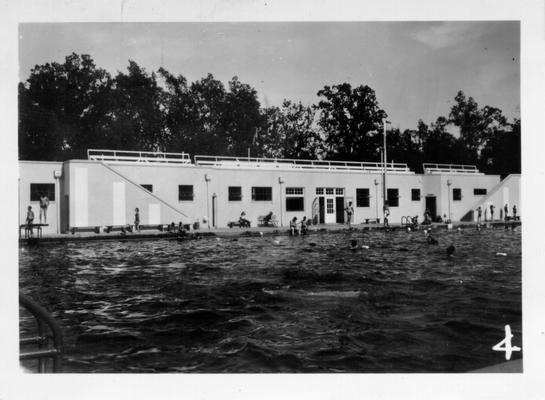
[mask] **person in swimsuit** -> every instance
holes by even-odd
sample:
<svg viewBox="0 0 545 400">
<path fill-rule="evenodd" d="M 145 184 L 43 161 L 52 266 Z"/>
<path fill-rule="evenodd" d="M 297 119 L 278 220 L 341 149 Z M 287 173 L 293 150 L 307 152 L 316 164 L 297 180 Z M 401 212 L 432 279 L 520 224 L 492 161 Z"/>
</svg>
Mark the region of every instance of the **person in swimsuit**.
<svg viewBox="0 0 545 400">
<path fill-rule="evenodd" d="M 49 200 L 45 193 L 42 193 L 40 197 L 39 204 L 40 202 L 40 211 L 39 215 L 40 225 L 42 222 L 42 214 L 44 219 L 44 224 L 47 224 L 47 211 L 49 204 Z"/>
</svg>

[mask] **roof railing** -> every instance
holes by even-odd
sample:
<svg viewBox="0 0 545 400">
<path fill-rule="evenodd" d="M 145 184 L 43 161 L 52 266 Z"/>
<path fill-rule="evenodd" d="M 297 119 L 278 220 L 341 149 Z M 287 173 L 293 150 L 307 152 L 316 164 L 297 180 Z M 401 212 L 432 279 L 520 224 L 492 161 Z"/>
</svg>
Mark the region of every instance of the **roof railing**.
<svg viewBox="0 0 545 400">
<path fill-rule="evenodd" d="M 218 168 L 275 169 L 324 170 L 347 171 L 382 172 L 384 169 L 383 164 L 379 162 L 362 162 L 340 161 L 318 160 L 268 158 L 240 157 L 228 157 L 208 156 L 194 155 L 195 165 Z M 414 173 L 409 169 L 407 164 L 391 162 L 387 164 L 387 172 L 406 173 Z"/>
<path fill-rule="evenodd" d="M 443 164 L 423 163 L 423 169 L 425 174 L 449 174 L 447 173 L 456 174 L 482 174 L 475 165 L 451 164 Z"/>
<path fill-rule="evenodd" d="M 89 160 L 112 162 L 129 162 L 159 164 L 191 164 L 191 158 L 189 154 L 185 153 L 150 152 L 135 151 L 117 150 L 93 149 L 87 149 L 87 155 Z"/>
</svg>

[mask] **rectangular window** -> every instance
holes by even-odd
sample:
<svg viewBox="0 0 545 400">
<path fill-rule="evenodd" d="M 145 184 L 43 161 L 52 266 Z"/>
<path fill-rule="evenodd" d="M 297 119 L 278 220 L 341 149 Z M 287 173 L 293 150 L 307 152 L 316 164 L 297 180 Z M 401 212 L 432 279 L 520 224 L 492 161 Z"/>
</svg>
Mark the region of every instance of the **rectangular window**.
<svg viewBox="0 0 545 400">
<path fill-rule="evenodd" d="M 236 187 L 230 186 L 228 188 L 228 201 L 241 201 L 242 199 L 241 187 L 239 186 Z"/>
<path fill-rule="evenodd" d="M 55 183 L 30 183 L 30 201 L 39 201 L 41 196 L 44 194 L 46 195 L 50 202 L 55 200 Z"/>
<path fill-rule="evenodd" d="M 475 196 L 479 195 L 486 195 L 487 193 L 487 189 L 483 188 L 474 188 L 474 194 Z"/>
<path fill-rule="evenodd" d="M 252 201 L 272 201 L 272 187 L 252 187 Z"/>
<path fill-rule="evenodd" d="M 304 211 L 304 197 L 286 197 L 286 211 Z"/>
<path fill-rule="evenodd" d="M 453 200 L 456 201 L 461 201 L 462 197 L 462 190 L 459 188 L 453 188 Z"/>
<path fill-rule="evenodd" d="M 179 201 L 193 201 L 194 197 L 193 189 L 193 185 L 179 185 Z"/>
<path fill-rule="evenodd" d="M 316 188 L 316 195 L 323 195 L 324 193 L 324 188 Z"/>
<path fill-rule="evenodd" d="M 370 205 L 370 200 L 369 189 L 367 188 L 357 188 L 356 191 L 356 207 L 369 207 Z"/>
<path fill-rule="evenodd" d="M 304 193 L 304 188 L 300 187 L 286 187 L 286 195 L 303 195 Z"/>
<path fill-rule="evenodd" d="M 420 201 L 420 189 L 416 188 L 418 189 L 411 189 L 411 200 L 414 201 Z"/>
<path fill-rule="evenodd" d="M 398 207 L 399 205 L 399 189 L 394 189 L 388 188 L 387 191 L 387 195 L 388 203 L 389 207 Z"/>
<path fill-rule="evenodd" d="M 334 214 L 335 210 L 334 205 L 334 199 L 330 198 L 327 198 L 326 207 L 326 213 L 329 214 Z"/>
<path fill-rule="evenodd" d="M 286 187 L 286 211 L 304 211 L 304 187 Z"/>
<path fill-rule="evenodd" d="M 151 184 L 141 184 L 140 186 L 149 191 L 149 192 L 153 192 L 153 185 Z"/>
<path fill-rule="evenodd" d="M 334 193 L 334 188 L 325 188 L 325 191 L 326 195 L 333 195 Z"/>
<path fill-rule="evenodd" d="M 344 194 L 344 188 L 336 188 L 335 190 L 335 194 L 338 196 L 343 196 Z"/>
</svg>

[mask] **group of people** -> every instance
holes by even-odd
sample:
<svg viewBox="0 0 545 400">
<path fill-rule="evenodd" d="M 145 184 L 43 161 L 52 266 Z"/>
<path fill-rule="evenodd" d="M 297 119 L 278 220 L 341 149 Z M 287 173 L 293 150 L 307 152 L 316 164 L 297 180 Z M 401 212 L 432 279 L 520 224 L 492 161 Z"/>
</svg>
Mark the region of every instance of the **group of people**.
<svg viewBox="0 0 545 400">
<path fill-rule="evenodd" d="M 47 211 L 50 203 L 49 199 L 45 193 L 40 193 L 39 204 L 40 209 L 39 214 L 39 224 L 42 225 L 42 217 L 43 219 L 43 224 L 47 224 Z M 33 236 L 33 228 L 35 216 L 31 206 L 28 206 L 27 210 L 27 214 L 25 224 L 26 222 L 26 228 L 28 231 L 30 236 Z"/>
<path fill-rule="evenodd" d="M 484 218 L 485 222 L 488 221 L 488 217 L 487 212 L 489 209 L 490 213 L 490 221 L 494 221 L 494 214 L 495 206 L 491 204 L 488 208 L 485 208 L 484 213 Z M 503 218 L 506 222 L 510 219 L 509 212 L 509 207 L 507 203 L 503 208 Z M 482 218 L 483 210 L 481 206 L 478 206 L 476 210 L 477 214 L 477 223 L 480 224 L 482 223 Z M 516 205 L 513 205 L 512 210 L 512 219 L 516 220 L 517 216 L 517 209 Z M 500 214 L 500 220 L 502 217 Z M 501 214 L 502 209 L 499 213 Z"/>
<path fill-rule="evenodd" d="M 301 235 L 306 235 L 308 232 L 308 227 L 309 221 L 305 215 L 302 220 L 299 222 L 297 221 L 298 217 L 293 217 L 291 221 L 290 222 L 290 235 L 294 236 Z"/>
</svg>

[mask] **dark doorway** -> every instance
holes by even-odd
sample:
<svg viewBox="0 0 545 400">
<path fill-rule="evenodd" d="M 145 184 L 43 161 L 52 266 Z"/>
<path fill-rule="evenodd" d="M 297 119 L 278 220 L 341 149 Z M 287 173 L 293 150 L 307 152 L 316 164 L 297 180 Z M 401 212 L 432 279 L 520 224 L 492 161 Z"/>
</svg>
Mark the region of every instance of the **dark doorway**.
<svg viewBox="0 0 545 400">
<path fill-rule="evenodd" d="M 336 222 L 339 223 L 343 223 L 345 222 L 344 213 L 345 215 L 344 207 L 344 197 L 336 197 Z"/>
<path fill-rule="evenodd" d="M 324 224 L 325 222 L 325 202 L 324 197 L 319 197 L 319 222 L 320 224 Z"/>
<path fill-rule="evenodd" d="M 217 201 L 217 198 L 215 194 L 212 197 L 212 226 L 215 227 L 216 227 L 216 217 L 217 209 L 216 211 L 217 204 L 216 199 Z"/>
<path fill-rule="evenodd" d="M 425 206 L 426 208 L 429 212 L 432 219 L 433 220 L 435 220 L 437 214 L 436 203 L 436 197 L 434 196 L 426 196 L 425 201 Z"/>
</svg>

